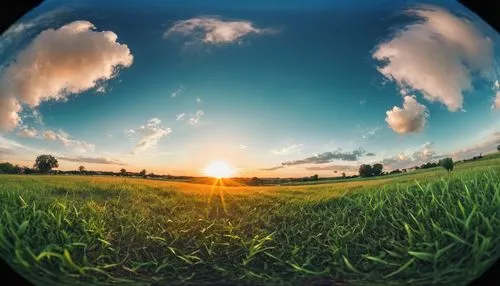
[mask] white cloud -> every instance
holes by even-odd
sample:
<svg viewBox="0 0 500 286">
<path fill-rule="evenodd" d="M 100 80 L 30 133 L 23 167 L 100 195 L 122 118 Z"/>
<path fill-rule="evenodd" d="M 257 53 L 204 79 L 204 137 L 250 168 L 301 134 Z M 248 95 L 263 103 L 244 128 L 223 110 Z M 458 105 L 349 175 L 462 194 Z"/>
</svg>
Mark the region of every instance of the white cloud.
<svg viewBox="0 0 500 286">
<path fill-rule="evenodd" d="M 496 92 L 496 96 L 494 100 L 493 107 L 493 108 L 498 110 L 499 108 L 500 110 L 500 90 Z"/>
<path fill-rule="evenodd" d="M 496 80 L 494 84 L 494 90 L 496 90 L 496 92 L 493 103 L 492 108 L 493 109 L 500 110 L 500 84 L 498 80 Z"/>
<path fill-rule="evenodd" d="M 456 111 L 463 108 L 463 92 L 472 89 L 471 74 L 478 73 L 488 80 L 493 70 L 493 52 L 492 41 L 486 37 L 475 27 L 473 22 L 463 17 L 459 17 L 443 9 L 432 6 L 423 6 L 408 11 L 408 14 L 418 17 L 419 21 L 400 30 L 389 41 L 381 43 L 373 54 L 373 58 L 385 62 L 384 66 L 378 68 L 379 72 L 383 74 L 387 79 L 395 81 L 402 90 L 410 89 L 420 91 L 428 101 L 438 101 L 446 105 L 449 111 Z"/>
<path fill-rule="evenodd" d="M 201 98 L 196 98 L 196 102 L 199 103 L 203 102 L 202 101 Z"/>
<path fill-rule="evenodd" d="M 428 114 L 425 106 L 421 104 L 416 101 L 415 97 L 409 96 L 405 96 L 404 99 L 403 108 L 398 107 L 394 105 L 393 109 L 386 112 L 387 115 L 385 119 L 391 129 L 398 133 L 402 134 L 414 132 L 419 132 L 423 130 L 426 124 Z"/>
<path fill-rule="evenodd" d="M 67 133 L 61 130 L 57 131 L 49 130 L 45 130 L 42 134 L 44 139 L 48 141 L 57 141 L 66 147 L 72 148 L 73 150 L 81 153 L 94 152 L 96 146 L 95 145 L 82 140 L 78 140 L 74 139 Z"/>
<path fill-rule="evenodd" d="M 64 146 L 73 148 L 76 151 L 83 153 L 89 152 L 93 152 L 95 149 L 95 145 L 89 143 L 85 141 L 77 140 L 71 138 L 70 135 L 65 132 L 60 130 L 60 131 L 55 133 L 57 140 L 59 140 Z"/>
<path fill-rule="evenodd" d="M 131 136 L 138 135 L 140 136 L 140 140 L 136 144 L 134 150 L 130 153 L 135 154 L 143 151 L 155 146 L 161 138 L 171 133 L 173 129 L 169 128 L 165 128 L 161 126 L 161 120 L 157 118 L 151 118 L 146 124 L 139 127 L 135 129 L 131 129 L 125 132 L 126 133 Z"/>
<path fill-rule="evenodd" d="M 381 131 L 381 127 L 380 126 L 376 126 L 376 127 L 366 130 L 365 130 L 361 136 L 364 139 L 369 139 L 375 136 L 380 129 Z"/>
<path fill-rule="evenodd" d="M 0 129 L 9 131 L 19 124 L 18 114 L 21 110 L 20 102 L 32 108 L 36 107 L 42 102 L 50 100 L 66 100 L 69 95 L 79 93 L 95 87 L 97 83 L 111 78 L 116 75 L 118 67 L 127 67 L 132 64 L 133 58 L 127 46 L 116 42 L 118 36 L 111 31 L 95 32 L 93 24 L 87 21 L 76 21 L 56 29 L 47 29 L 42 32 L 23 50 L 16 56 L 16 60 L 10 63 L 2 72 L 0 76 L 0 115 Z"/>
<path fill-rule="evenodd" d="M 388 170 L 408 168 L 421 165 L 428 162 L 436 161 L 444 157 L 444 155 L 436 151 L 433 142 L 427 142 L 420 146 L 407 150 L 396 155 L 395 156 L 383 159 L 381 162 L 384 166 L 384 170 Z"/>
<path fill-rule="evenodd" d="M 277 149 L 272 149 L 271 152 L 272 153 L 276 155 L 286 155 L 296 153 L 300 153 L 303 146 L 303 144 L 291 144 L 289 146 Z"/>
<path fill-rule="evenodd" d="M 21 121 L 19 113 L 22 109 L 20 104 L 14 97 L 10 97 L 2 96 L 1 87 L 0 88 L 0 130 L 11 130 L 15 128 Z"/>
<path fill-rule="evenodd" d="M 204 114 L 204 112 L 200 110 L 198 111 L 197 111 L 195 115 L 192 117 L 190 117 L 187 123 L 190 125 L 197 125 L 199 121 Z"/>
<path fill-rule="evenodd" d="M 43 135 L 44 139 L 49 141 L 53 141 L 57 139 L 56 133 L 54 131 L 48 130 L 46 131 L 44 131 Z"/>
<path fill-rule="evenodd" d="M 178 88 L 171 93 L 170 97 L 173 98 L 174 98 L 180 95 L 184 90 L 184 86 L 182 85 L 180 85 L 179 88 Z"/>
<path fill-rule="evenodd" d="M 245 145 L 239 145 L 239 149 L 242 150 L 248 149 L 247 148 L 247 146 Z"/>
<path fill-rule="evenodd" d="M 183 119 L 186 115 L 186 113 L 182 113 L 178 115 L 176 115 L 176 119 L 177 121 L 182 120 L 183 120 Z"/>
<path fill-rule="evenodd" d="M 201 17 L 193 18 L 186 20 L 177 21 L 170 29 L 165 32 L 164 37 L 166 38 L 176 34 L 178 34 L 191 39 L 190 43 L 194 43 L 198 42 L 215 45 L 220 44 L 228 44 L 236 42 L 240 40 L 245 36 L 249 34 L 263 34 L 274 33 L 275 30 L 267 28 L 261 29 L 254 26 L 252 22 L 248 21 L 229 21 L 223 20 L 218 17 L 213 17 L 203 16 Z"/>
<path fill-rule="evenodd" d="M 25 126 L 16 134 L 19 136 L 29 138 L 33 138 L 37 136 L 37 131 L 36 129 Z"/>
</svg>

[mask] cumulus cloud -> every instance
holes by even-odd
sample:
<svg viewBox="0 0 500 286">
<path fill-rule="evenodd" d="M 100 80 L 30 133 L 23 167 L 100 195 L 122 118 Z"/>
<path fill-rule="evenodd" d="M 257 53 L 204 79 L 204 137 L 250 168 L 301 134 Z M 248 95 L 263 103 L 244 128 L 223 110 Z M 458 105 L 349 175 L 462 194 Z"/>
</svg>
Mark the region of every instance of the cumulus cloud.
<svg viewBox="0 0 500 286">
<path fill-rule="evenodd" d="M 103 157 L 83 157 L 79 156 L 75 157 L 59 156 L 58 159 L 60 160 L 72 162 L 85 163 L 99 164 L 116 165 L 126 165 L 118 160 L 114 160 Z"/>
<path fill-rule="evenodd" d="M 135 146 L 134 150 L 130 153 L 135 154 L 143 151 L 155 146 L 161 138 L 171 133 L 173 129 L 169 128 L 165 128 L 161 126 L 161 120 L 157 118 L 151 118 L 145 125 L 141 125 L 140 127 L 135 129 L 131 129 L 125 132 L 127 134 L 131 136 L 135 136 L 136 135 L 140 136 L 140 139 Z"/>
<path fill-rule="evenodd" d="M 262 35 L 276 32 L 276 30 L 268 28 L 261 29 L 256 27 L 252 22 L 243 20 L 237 21 L 233 21 L 223 20 L 219 17 L 200 16 L 200 17 L 178 21 L 169 29 L 165 32 L 164 37 L 167 38 L 177 34 L 189 39 L 188 43 L 200 43 L 212 45 L 229 44 L 240 41 L 245 36 L 251 34 Z"/>
<path fill-rule="evenodd" d="M 299 153 L 299 155 L 304 144 L 290 144 L 289 146 L 277 149 L 272 149 L 271 152 L 272 153 L 276 155 L 287 155 L 295 153 Z"/>
<path fill-rule="evenodd" d="M 127 46 L 116 42 L 118 36 L 110 31 L 96 32 L 93 24 L 87 21 L 76 21 L 55 29 L 48 29 L 43 31 L 23 50 L 17 55 L 15 60 L 3 69 L 0 79 L 0 130 L 10 131 L 18 125 L 20 121 L 18 113 L 22 110 L 21 103 L 33 108 L 37 106 L 42 102 L 50 100 L 65 100 L 72 94 L 77 94 L 95 87 L 98 83 L 114 77 L 120 67 L 128 67 L 132 64 L 133 58 Z"/>
<path fill-rule="evenodd" d="M 31 127 L 32 128 L 25 126 L 17 133 L 18 136 L 28 138 L 33 138 L 37 136 L 37 130 Z"/>
<path fill-rule="evenodd" d="M 201 110 L 197 111 L 195 115 L 189 118 L 188 122 L 186 122 L 190 125 L 197 125 L 199 121 L 204 114 L 205 113 Z"/>
<path fill-rule="evenodd" d="M 407 26 L 396 32 L 391 39 L 378 45 L 372 57 L 385 63 L 385 65 L 377 69 L 388 79 L 396 82 L 406 94 L 408 89 L 420 91 L 427 100 L 441 102 L 451 111 L 456 111 L 463 108 L 463 92 L 472 89 L 471 73 L 477 73 L 488 79 L 493 68 L 493 48 L 492 41 L 486 37 L 477 29 L 472 21 L 455 15 L 443 9 L 432 6 L 422 6 L 406 11 L 409 15 L 417 17 L 419 21 Z"/>
<path fill-rule="evenodd" d="M 404 99 L 403 108 L 398 107 L 394 105 L 393 109 L 386 112 L 386 121 L 391 129 L 398 133 L 402 134 L 416 132 L 421 132 L 424 128 L 426 124 L 428 115 L 427 110 L 425 106 L 417 102 L 416 97 L 409 96 L 405 96 Z"/>
<path fill-rule="evenodd" d="M 299 160 L 289 161 L 281 163 L 284 166 L 289 166 L 305 164 L 323 164 L 333 162 L 334 160 L 351 161 L 356 161 L 367 152 L 362 149 L 358 149 L 351 152 L 343 152 L 339 149 L 332 152 L 326 152 L 309 157 Z"/>
</svg>

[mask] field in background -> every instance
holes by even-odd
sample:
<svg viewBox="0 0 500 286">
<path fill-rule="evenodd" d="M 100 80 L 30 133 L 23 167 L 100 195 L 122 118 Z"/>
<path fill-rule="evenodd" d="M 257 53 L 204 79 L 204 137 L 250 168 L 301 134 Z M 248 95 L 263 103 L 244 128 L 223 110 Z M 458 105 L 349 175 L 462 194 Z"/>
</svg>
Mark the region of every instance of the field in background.
<svg viewBox="0 0 500 286">
<path fill-rule="evenodd" d="M 175 284 L 188 283 L 273 284 L 374 284 L 431 284 L 462 285 L 481 274 L 500 254 L 500 157 L 490 156 L 477 161 L 459 164 L 451 174 L 442 169 L 421 170 L 405 174 L 316 185 L 255 187 L 225 187 L 223 183 L 216 186 L 175 182 L 109 177 L 0 175 L 0 255 L 25 276 L 44 284 L 111 283 Z"/>
</svg>

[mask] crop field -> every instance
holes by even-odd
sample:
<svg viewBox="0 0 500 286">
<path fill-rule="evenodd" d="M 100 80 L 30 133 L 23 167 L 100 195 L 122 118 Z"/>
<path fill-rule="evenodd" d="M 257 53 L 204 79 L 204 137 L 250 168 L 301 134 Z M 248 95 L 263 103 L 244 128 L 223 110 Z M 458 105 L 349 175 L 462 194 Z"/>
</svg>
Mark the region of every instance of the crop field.
<svg viewBox="0 0 500 286">
<path fill-rule="evenodd" d="M 179 284 L 310 285 L 427 285 L 431 284 L 464 285 L 485 271 L 500 255 L 500 158 L 491 156 L 477 161 L 460 164 L 449 175 L 444 169 L 438 168 L 367 180 L 363 179 L 315 185 L 254 187 L 245 186 L 229 187 L 227 180 L 214 181 L 214 185 L 123 178 L 117 177 L 71 176 L 0 175 L 0 256 L 24 276 L 39 285 L 120 284 L 151 285 Z"/>
</svg>

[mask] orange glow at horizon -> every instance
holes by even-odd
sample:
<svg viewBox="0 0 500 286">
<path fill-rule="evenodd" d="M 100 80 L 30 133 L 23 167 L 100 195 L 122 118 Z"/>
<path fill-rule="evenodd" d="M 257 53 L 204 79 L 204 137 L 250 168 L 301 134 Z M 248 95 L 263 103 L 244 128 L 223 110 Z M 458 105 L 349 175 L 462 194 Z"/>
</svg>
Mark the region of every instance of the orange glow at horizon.
<svg viewBox="0 0 500 286">
<path fill-rule="evenodd" d="M 209 164 L 204 170 L 203 168 L 203 173 L 207 175 L 208 176 L 213 177 L 218 179 L 223 178 L 227 178 L 235 174 L 236 170 L 225 162 L 221 160 L 217 161 L 214 161 Z"/>
</svg>

